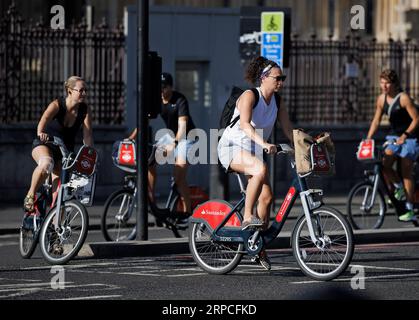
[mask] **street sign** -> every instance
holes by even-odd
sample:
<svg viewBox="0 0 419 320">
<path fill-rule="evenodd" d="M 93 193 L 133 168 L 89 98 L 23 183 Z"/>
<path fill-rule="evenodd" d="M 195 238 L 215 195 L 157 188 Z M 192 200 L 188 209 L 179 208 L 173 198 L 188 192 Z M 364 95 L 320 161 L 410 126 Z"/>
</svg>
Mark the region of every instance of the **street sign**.
<svg viewBox="0 0 419 320">
<path fill-rule="evenodd" d="M 284 12 L 275 11 L 277 12 L 261 12 L 261 56 L 266 58 L 275 62 L 283 68 L 284 52 L 284 28 L 285 16 Z"/>
</svg>

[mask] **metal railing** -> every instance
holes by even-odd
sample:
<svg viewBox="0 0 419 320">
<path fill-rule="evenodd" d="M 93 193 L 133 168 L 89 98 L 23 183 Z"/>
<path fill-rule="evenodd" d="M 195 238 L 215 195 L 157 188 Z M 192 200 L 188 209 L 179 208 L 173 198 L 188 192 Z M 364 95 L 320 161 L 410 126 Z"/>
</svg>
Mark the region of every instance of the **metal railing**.
<svg viewBox="0 0 419 320">
<path fill-rule="evenodd" d="M 125 38 L 122 28 L 111 30 L 103 23 L 88 32 L 86 24 L 68 27 L 62 30 L 54 30 L 40 23 L 34 26 L 24 26 L 22 20 L 16 11 L 12 5 L 0 23 L 0 123 L 7 124 L 38 121 L 48 102 L 64 94 L 64 80 L 73 75 L 82 76 L 86 81 L 88 92 L 88 102 L 92 109 L 94 123 L 107 124 L 118 124 L 123 122 L 125 103 L 125 85 L 123 79 L 125 45 Z"/>
<path fill-rule="evenodd" d="M 287 103 L 291 120 L 300 123 L 323 124 L 348 124 L 371 121 L 375 112 L 376 100 L 380 93 L 379 76 L 382 71 L 387 68 L 395 69 L 399 74 L 403 89 L 409 93 L 418 103 L 419 99 L 419 47 L 416 41 L 408 40 L 404 42 L 394 41 L 390 38 L 388 43 L 378 43 L 374 40 L 361 39 L 354 34 L 347 36 L 345 40 L 335 41 L 318 40 L 313 36 L 311 40 L 299 40 L 295 37 L 291 40 L 289 73 L 284 90 L 284 98 Z"/>
<path fill-rule="evenodd" d="M 88 101 L 92 108 L 94 124 L 123 124 L 125 116 L 125 85 L 124 81 L 125 37 L 122 28 L 111 30 L 103 24 L 88 31 L 85 24 L 70 27 L 63 30 L 54 30 L 39 23 L 35 26 L 24 26 L 13 5 L 0 22 L 0 123 L 7 124 L 38 121 L 47 103 L 64 93 L 63 81 L 72 75 L 79 75 L 86 79 L 88 90 Z M 283 94 L 292 121 L 296 123 L 325 124 L 350 124 L 362 122 L 370 122 L 374 114 L 376 99 L 380 92 L 379 85 L 379 75 L 384 68 L 393 68 L 399 73 L 403 88 L 418 102 L 419 96 L 419 46 L 417 41 L 411 40 L 402 42 L 390 40 L 386 43 L 378 43 L 374 40 L 362 39 L 353 32 L 343 40 L 319 40 L 314 36 L 309 40 L 299 40 L 297 36 L 292 37 L 290 47 L 290 63 L 287 80 Z M 350 72 L 355 67 L 355 72 Z"/>
</svg>

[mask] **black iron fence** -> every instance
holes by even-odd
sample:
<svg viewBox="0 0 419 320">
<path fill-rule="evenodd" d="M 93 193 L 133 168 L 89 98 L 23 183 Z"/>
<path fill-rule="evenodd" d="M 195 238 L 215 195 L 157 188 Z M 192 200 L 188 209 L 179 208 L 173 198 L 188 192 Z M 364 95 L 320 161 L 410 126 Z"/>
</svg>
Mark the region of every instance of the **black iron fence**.
<svg viewBox="0 0 419 320">
<path fill-rule="evenodd" d="M 125 38 L 122 28 L 111 30 L 104 24 L 98 26 L 89 31 L 85 24 L 69 27 L 62 30 L 55 30 L 40 23 L 34 26 L 24 26 L 20 17 L 12 6 L 0 22 L 0 123 L 7 124 L 37 121 L 42 113 L 48 102 L 59 96 L 64 94 L 63 81 L 73 75 L 80 75 L 85 79 L 88 90 L 88 101 L 92 108 L 94 122 L 102 124 L 118 124 L 123 122 L 125 103 L 125 87 L 123 79 Z"/>
<path fill-rule="evenodd" d="M 313 36 L 311 40 L 301 41 L 294 37 L 291 43 L 289 73 L 284 92 L 292 121 L 300 123 L 323 124 L 348 124 L 371 121 L 375 110 L 376 100 L 380 93 L 379 80 L 380 73 L 386 68 L 391 68 L 397 71 L 401 79 L 402 86 L 418 103 L 419 99 L 419 44 L 415 41 L 409 40 L 404 42 L 394 41 L 389 39 L 388 43 L 378 43 L 374 40 L 361 39 L 354 34 L 347 36 L 345 40 L 335 41 L 318 40 Z"/>
<path fill-rule="evenodd" d="M 62 30 L 54 30 L 41 24 L 25 27 L 12 6 L 0 23 L 0 123 L 6 124 L 37 121 L 48 101 L 64 93 L 63 81 L 71 75 L 81 75 L 87 80 L 89 103 L 92 107 L 94 122 L 102 124 L 119 124 L 124 122 L 125 98 L 124 70 L 125 48 L 125 38 L 122 28 L 112 31 L 103 24 L 88 31 L 86 25 L 73 26 Z M 390 40 L 386 43 L 378 43 L 373 40 L 360 39 L 355 33 L 342 40 L 319 40 L 313 36 L 311 40 L 300 40 L 296 37 L 291 38 L 290 65 L 284 95 L 293 122 L 316 124 L 350 124 L 358 122 L 369 122 L 372 118 L 375 108 L 375 102 L 379 92 L 379 75 L 384 68 L 393 68 L 399 73 L 403 88 L 418 102 L 419 96 L 419 46 L 416 40 L 401 42 Z"/>
</svg>

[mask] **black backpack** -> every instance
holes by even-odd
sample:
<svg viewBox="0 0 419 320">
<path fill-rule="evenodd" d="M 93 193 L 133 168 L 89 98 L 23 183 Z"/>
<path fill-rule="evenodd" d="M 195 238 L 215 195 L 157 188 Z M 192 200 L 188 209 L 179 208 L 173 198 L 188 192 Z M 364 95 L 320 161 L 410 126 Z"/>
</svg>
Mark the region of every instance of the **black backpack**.
<svg viewBox="0 0 419 320">
<path fill-rule="evenodd" d="M 220 129 L 228 128 L 227 126 L 233 127 L 240 118 L 240 114 L 233 119 L 232 118 L 236 105 L 238 99 L 245 90 L 234 86 L 228 99 L 224 106 L 221 116 L 220 121 Z M 254 109 L 258 103 L 259 99 L 259 92 L 255 87 L 250 89 L 254 94 L 256 99 L 252 109 Z M 276 101 L 277 108 L 279 109 L 280 102 L 280 98 L 278 94 L 274 94 Z"/>
</svg>

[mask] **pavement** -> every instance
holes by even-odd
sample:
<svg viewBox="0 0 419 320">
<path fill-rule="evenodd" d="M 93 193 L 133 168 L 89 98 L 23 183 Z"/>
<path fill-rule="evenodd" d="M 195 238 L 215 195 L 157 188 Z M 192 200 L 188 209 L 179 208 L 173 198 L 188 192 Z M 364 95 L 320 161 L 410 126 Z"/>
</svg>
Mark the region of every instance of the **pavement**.
<svg viewBox="0 0 419 320">
<path fill-rule="evenodd" d="M 176 239 L 170 231 L 156 226 L 154 222 L 154 218 L 149 214 L 148 223 L 148 228 L 149 240 L 140 241 L 118 242 L 119 243 L 100 241 L 100 237 L 96 236 L 95 240 L 85 243 L 78 255 L 84 258 L 99 259 L 138 256 L 144 256 L 189 253 L 187 232 L 183 232 L 184 237 Z M 412 223 L 404 223 L 398 222 L 394 214 L 390 211 L 386 216 L 383 226 L 377 230 L 354 230 L 355 244 L 361 244 L 405 242 L 419 241 L 419 228 L 415 228 Z M 15 204 L 2 204 L 0 210 L 0 235 L 9 235 L 18 234 L 23 212 L 20 206 Z M 288 218 L 283 230 L 273 242 L 268 245 L 268 248 L 290 248 L 291 241 L 290 240 L 292 228 L 302 210 L 298 199 Z M 100 230 L 100 219 L 103 207 L 103 202 L 87 208 L 89 215 L 89 231 Z M 336 208 L 345 214 L 345 210 L 346 196 L 329 196 L 324 198 L 324 203 Z M 275 209 L 278 210 L 281 201 L 275 201 Z"/>
</svg>

